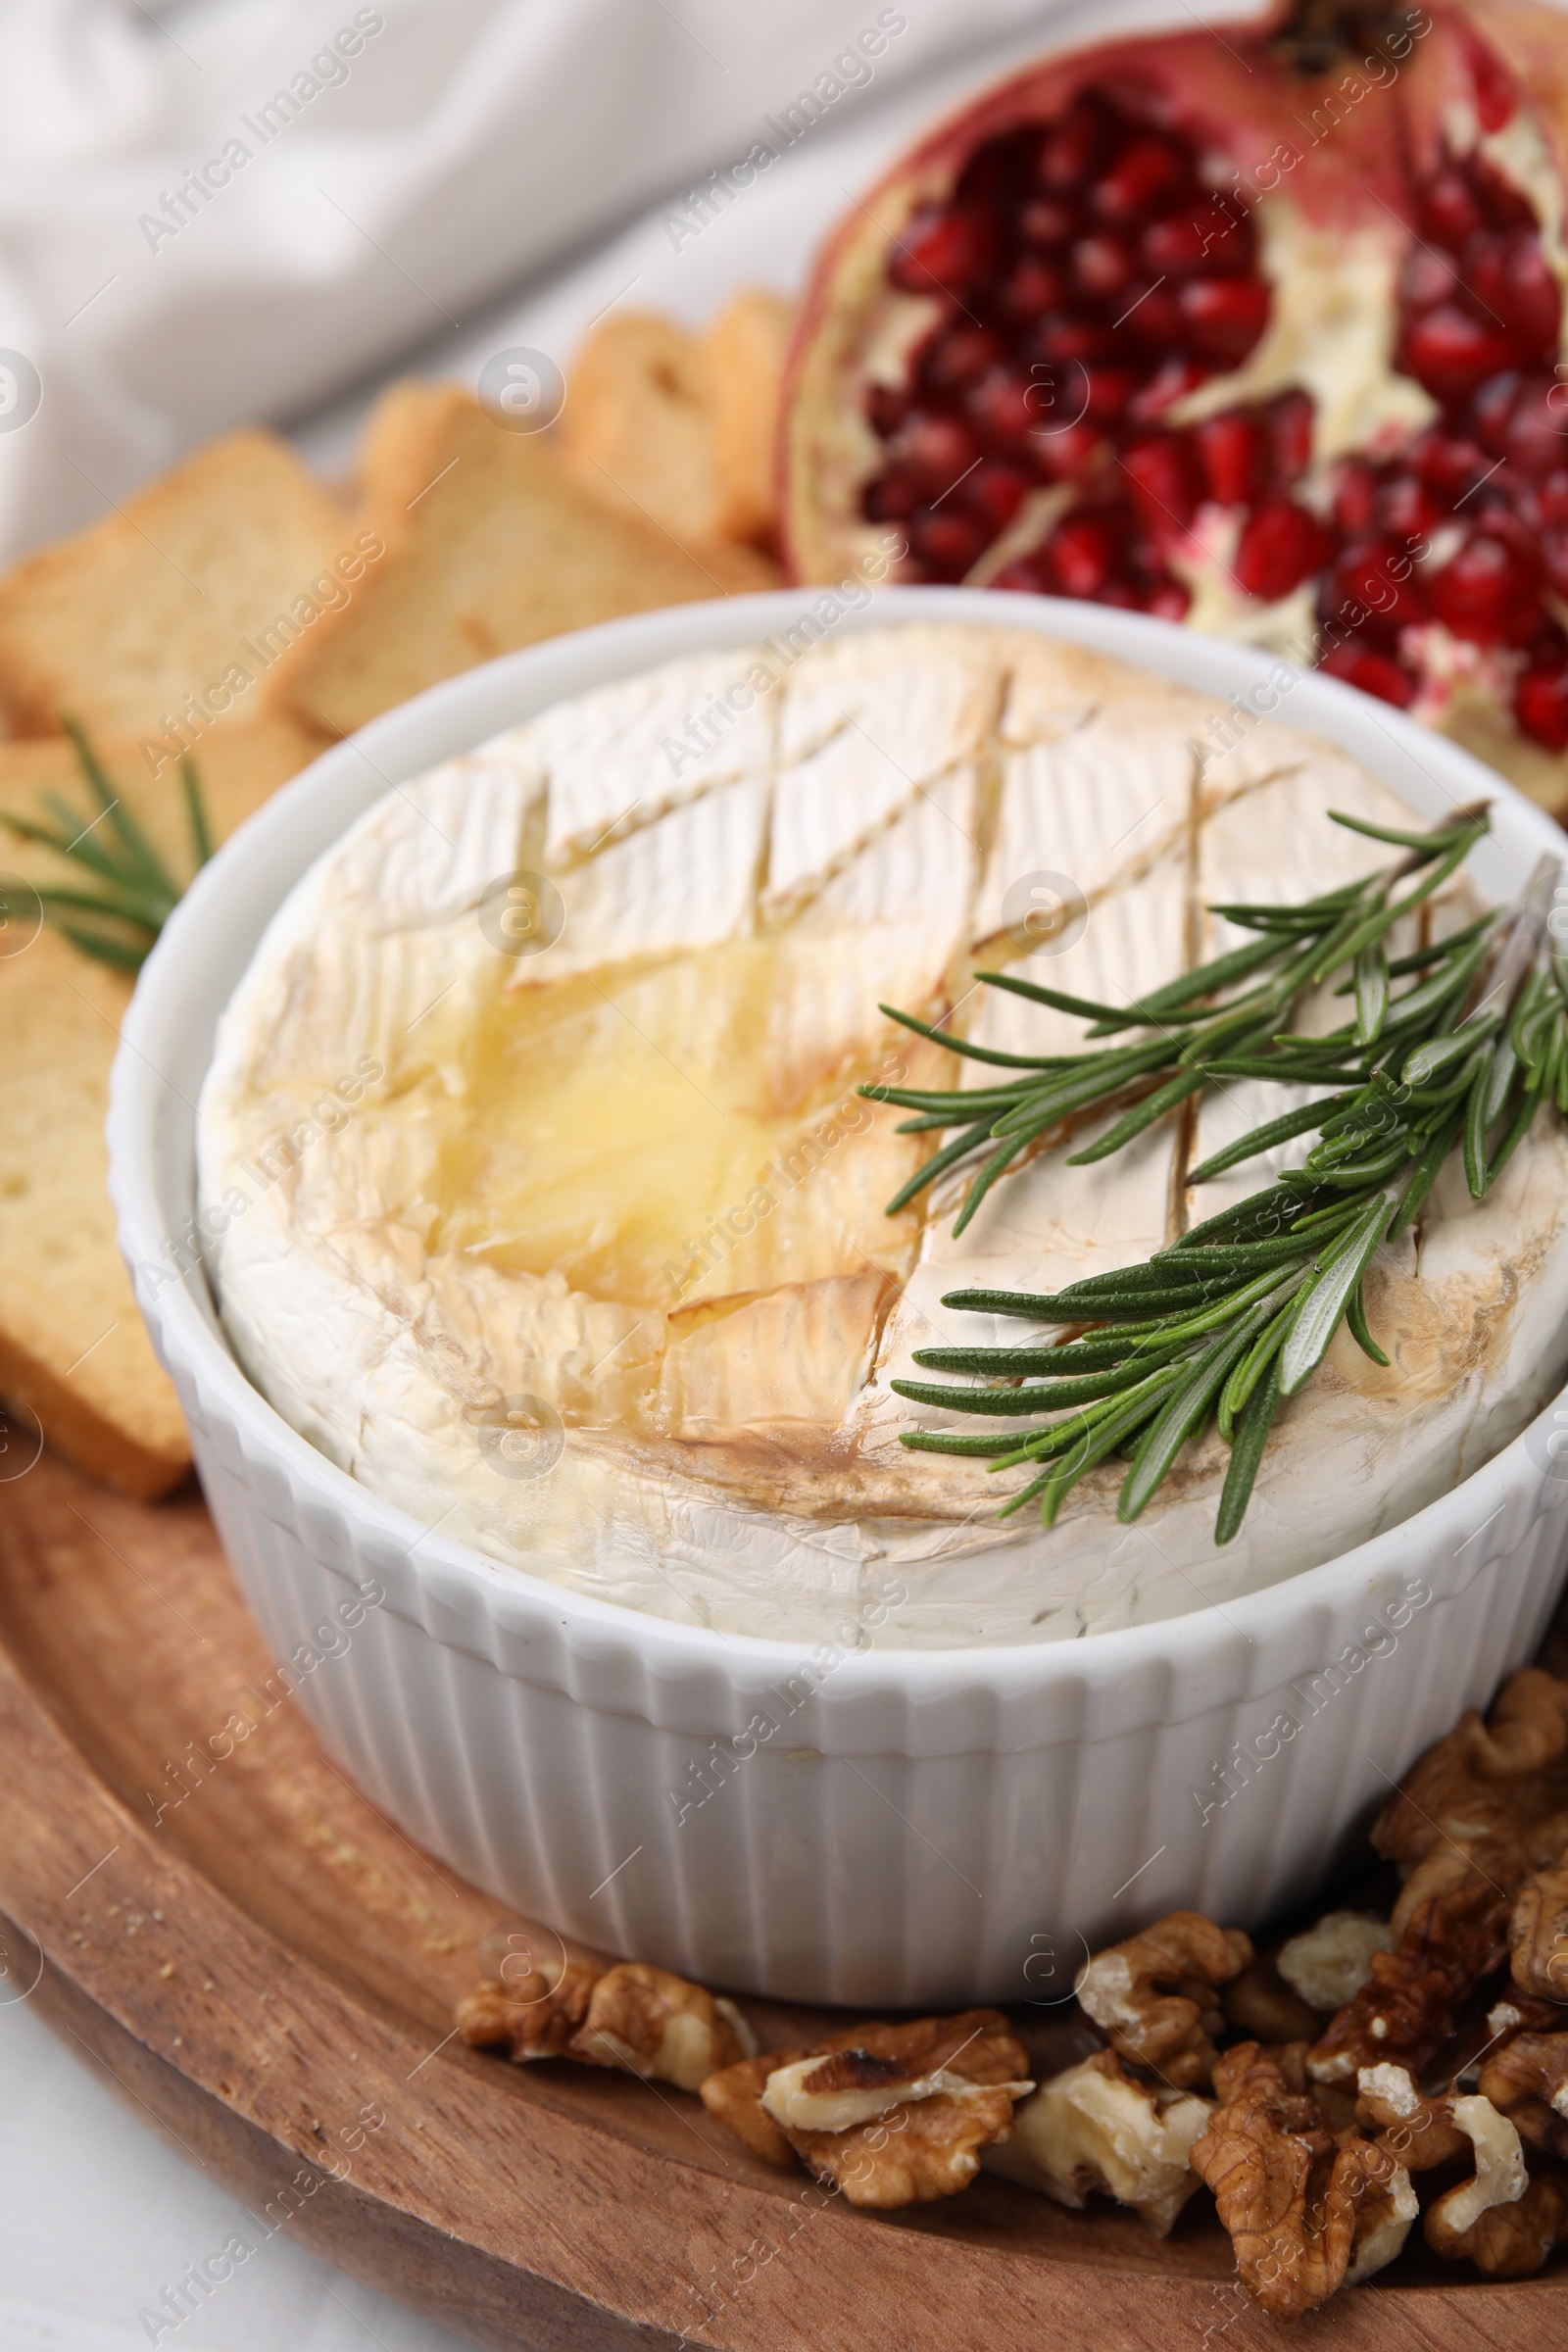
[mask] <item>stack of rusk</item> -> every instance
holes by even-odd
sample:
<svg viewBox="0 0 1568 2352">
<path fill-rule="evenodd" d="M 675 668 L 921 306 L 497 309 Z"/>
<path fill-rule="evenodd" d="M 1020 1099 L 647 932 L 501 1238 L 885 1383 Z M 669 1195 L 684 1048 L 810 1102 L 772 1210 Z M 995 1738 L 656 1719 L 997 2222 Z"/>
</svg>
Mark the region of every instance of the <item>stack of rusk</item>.
<svg viewBox="0 0 1568 2352">
<path fill-rule="evenodd" d="M 95 818 L 65 722 L 80 722 L 122 803 L 182 879 L 192 865 L 179 760 L 192 760 L 218 841 L 330 742 L 440 679 L 514 648 L 624 613 L 774 585 L 772 440 L 789 312 L 775 296 L 747 293 L 699 335 L 655 317 L 614 316 L 593 334 L 573 365 L 560 420 L 536 433 L 495 420 L 461 387 L 411 380 L 392 385 L 372 412 L 352 484 L 321 483 L 276 436 L 247 427 L 212 442 L 76 536 L 35 552 L 0 583 L 0 815 L 36 820 L 51 790 Z M 5 882 L 93 889 L 92 873 L 0 826 L 0 1442 L 23 1449 L 36 1418 L 55 1450 L 130 1495 L 155 1497 L 185 1477 L 189 1453 L 172 1389 L 153 1356 L 114 1238 L 103 1135 L 109 1071 L 131 980 L 30 918 L 27 895 Z"/>
</svg>

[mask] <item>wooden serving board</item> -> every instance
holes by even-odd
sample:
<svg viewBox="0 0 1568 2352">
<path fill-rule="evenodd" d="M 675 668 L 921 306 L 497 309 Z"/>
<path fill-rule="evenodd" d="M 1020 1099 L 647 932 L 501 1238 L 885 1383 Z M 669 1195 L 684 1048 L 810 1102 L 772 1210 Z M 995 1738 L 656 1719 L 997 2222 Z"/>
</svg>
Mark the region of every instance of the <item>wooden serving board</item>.
<svg viewBox="0 0 1568 2352">
<path fill-rule="evenodd" d="M 292 1701 L 265 1707 L 270 1657 L 240 1600 L 198 1494 L 139 1507 L 45 1458 L 0 1492 L 0 1894 L 1 1998 L 24 1988 L 56 2030 L 170 2139 L 332 2262 L 484 2345 L 595 2352 L 692 2343 L 737 2352 L 906 2352 L 912 2342 L 951 2352 L 1168 2352 L 1287 2342 L 1235 2286 L 1227 2242 L 1203 2198 L 1163 2244 L 1108 2205 L 1078 2215 L 991 2177 L 956 2199 L 885 2217 L 859 2213 L 750 2158 L 688 2095 L 561 2062 L 516 2069 L 451 2040 L 452 2004 L 477 1978 L 475 1947 L 506 1908 L 409 1843 L 334 1769 Z M 1336 2346 L 1413 2352 L 1507 2343 L 1568 2347 L 1568 2274 L 1500 2286 L 1460 2278 L 1417 2243 L 1376 2285 L 1340 2297 L 1306 2327 Z M 764 2044 L 797 2041 L 808 2012 L 748 2000 Z M 190 1760 L 237 1714 L 257 1728 L 205 1769 Z M 1064 2029 L 1038 2011 L 1019 2020 L 1038 2061 Z"/>
</svg>

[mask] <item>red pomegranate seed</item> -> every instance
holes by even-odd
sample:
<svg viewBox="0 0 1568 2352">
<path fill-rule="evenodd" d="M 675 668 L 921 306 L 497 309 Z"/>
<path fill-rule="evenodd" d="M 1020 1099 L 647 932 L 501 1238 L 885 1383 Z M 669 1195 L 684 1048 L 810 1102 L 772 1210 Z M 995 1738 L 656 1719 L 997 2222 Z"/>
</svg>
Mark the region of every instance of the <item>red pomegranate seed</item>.
<svg viewBox="0 0 1568 2352">
<path fill-rule="evenodd" d="M 1046 364 L 1078 362 L 1108 361 L 1119 356 L 1115 335 L 1100 321 L 1066 317 L 1044 318 L 1029 347 L 1029 358 Z"/>
<path fill-rule="evenodd" d="M 1550 668 L 1568 665 L 1568 631 L 1543 608 L 1527 632 L 1522 631 L 1516 643 L 1525 656 L 1525 666 L 1532 668 Z"/>
<path fill-rule="evenodd" d="M 1504 642 L 1529 619 L 1535 597 L 1535 578 L 1526 556 L 1489 533 L 1477 533 L 1427 582 L 1432 612 L 1453 636 L 1484 646 Z"/>
<path fill-rule="evenodd" d="M 1508 368 L 1488 380 L 1477 389 L 1467 406 L 1466 416 L 1471 429 L 1487 453 L 1494 458 L 1501 457 L 1505 451 L 1508 426 L 1523 379 L 1517 369 Z"/>
<path fill-rule="evenodd" d="M 1353 636 L 1330 648 L 1323 656 L 1320 665 L 1325 671 L 1369 694 L 1400 708 L 1407 708 L 1415 696 L 1416 678 L 1388 653 Z"/>
<path fill-rule="evenodd" d="M 975 150 L 959 176 L 956 192 L 960 203 L 1009 208 L 1029 185 L 1038 165 L 1041 134 L 1036 126 L 1031 125 L 992 138 Z"/>
<path fill-rule="evenodd" d="M 910 411 L 897 443 L 898 465 L 928 490 L 942 492 L 963 474 L 978 455 L 973 436 L 958 418 L 925 411 Z"/>
<path fill-rule="evenodd" d="M 1106 158 L 1120 129 L 1119 120 L 1104 100 L 1092 92 L 1080 92 L 1042 142 L 1037 172 L 1040 184 L 1054 192 L 1070 192 L 1082 187 Z"/>
<path fill-rule="evenodd" d="M 1128 420 L 1140 424 L 1155 421 L 1178 400 L 1206 380 L 1209 372 L 1190 357 L 1175 355 L 1162 362 L 1153 375 L 1143 384 L 1129 405 Z"/>
<path fill-rule="evenodd" d="M 1319 616 L 1334 619 L 1378 641 L 1394 642 L 1403 627 L 1420 623 L 1427 618 L 1426 599 L 1407 553 L 1386 540 L 1368 539 L 1342 550 L 1325 575 L 1319 594 Z"/>
<path fill-rule="evenodd" d="M 1044 479 L 1057 482 L 1076 478 L 1102 448 L 1102 437 L 1097 428 L 1083 419 L 1069 426 L 1054 430 L 1047 426 L 1031 436 L 1033 462 Z"/>
<path fill-rule="evenodd" d="M 1092 206 L 1102 220 L 1121 221 L 1143 217 L 1167 205 L 1189 181 L 1189 158 L 1180 146 L 1156 132 L 1134 133 L 1091 189 Z"/>
<path fill-rule="evenodd" d="M 1082 600 L 1098 597 L 1110 577 L 1116 552 L 1116 537 L 1105 516 L 1086 511 L 1065 516 L 1049 535 L 1041 552 L 1050 574 L 1063 594 Z"/>
<path fill-rule="evenodd" d="M 1044 315 L 1059 307 L 1067 297 L 1067 281 L 1061 269 L 1028 251 L 1018 257 L 997 293 L 998 307 L 1009 321 L 1020 327 L 1032 326 Z"/>
<path fill-rule="evenodd" d="M 919 502 L 920 493 L 911 477 L 899 471 L 890 472 L 868 483 L 861 494 L 861 513 L 867 520 L 880 522 L 905 519 Z"/>
<path fill-rule="evenodd" d="M 1250 504 L 1261 491 L 1266 477 L 1270 439 L 1263 416 L 1254 409 L 1235 407 L 1199 422 L 1191 431 L 1210 500 L 1226 506 Z"/>
<path fill-rule="evenodd" d="M 1034 380 L 1017 366 L 993 366 L 970 389 L 964 398 L 965 413 L 986 439 L 1005 453 L 1015 447 L 1042 422 L 1043 411 Z"/>
<path fill-rule="evenodd" d="M 1142 263 L 1152 275 L 1189 275 L 1200 273 L 1216 240 L 1212 225 L 1180 212 L 1155 220 L 1143 231 L 1139 249 Z"/>
<path fill-rule="evenodd" d="M 1372 531 L 1380 483 L 1377 468 L 1365 459 L 1350 457 L 1341 461 L 1336 470 L 1333 509 L 1335 526 L 1347 538 L 1354 539 L 1366 537 Z"/>
<path fill-rule="evenodd" d="M 1119 462 L 1126 472 L 1137 512 L 1158 538 L 1176 529 L 1185 529 L 1192 521 L 1203 492 L 1203 478 L 1190 441 L 1182 434 L 1168 431 L 1149 433 L 1131 440 L 1119 454 Z"/>
<path fill-rule="evenodd" d="M 1496 485 L 1483 490 L 1467 512 L 1466 519 L 1471 528 L 1496 538 L 1517 551 L 1529 564 L 1534 564 L 1536 558 L 1536 535 L 1518 514 L 1511 500 Z"/>
<path fill-rule="evenodd" d="M 1487 219 L 1493 226 L 1503 229 L 1535 224 L 1536 216 L 1529 198 L 1508 180 L 1480 152 L 1472 152 L 1466 160 L 1465 169 L 1471 185 Z"/>
<path fill-rule="evenodd" d="M 1077 232 L 1078 223 L 1073 210 L 1059 198 L 1036 196 L 1024 205 L 1018 217 L 1018 232 L 1027 244 L 1047 250 L 1055 250 L 1068 244 Z"/>
<path fill-rule="evenodd" d="M 1123 416 L 1137 384 L 1137 375 L 1133 369 L 1096 364 L 1084 371 L 1083 388 L 1086 396 L 1085 418 L 1091 423 L 1102 426 L 1113 424 Z"/>
<path fill-rule="evenodd" d="M 1525 379 L 1512 406 L 1503 436 L 1503 452 L 1510 465 L 1536 480 L 1558 472 L 1568 462 L 1568 386 L 1552 379 L 1535 376 Z"/>
<path fill-rule="evenodd" d="M 1034 594 L 1049 593 L 1048 585 L 1038 569 L 1034 558 L 1024 557 L 1012 559 L 993 575 L 988 584 L 992 589 Z"/>
<path fill-rule="evenodd" d="M 1110 230 L 1098 230 L 1079 239 L 1069 253 L 1069 265 L 1074 284 L 1081 293 L 1098 301 L 1122 293 L 1132 277 L 1133 257 L 1125 240 Z"/>
<path fill-rule="evenodd" d="M 1254 348 L 1267 323 L 1271 302 L 1270 288 L 1256 277 L 1196 278 L 1181 285 L 1177 297 L 1188 345 L 1200 356 L 1231 366 L 1239 366 Z"/>
<path fill-rule="evenodd" d="M 1416 475 L 1400 473 L 1380 484 L 1373 503 L 1377 531 L 1396 542 L 1412 543 L 1427 539 L 1443 518 L 1443 510 L 1429 486 Z"/>
<path fill-rule="evenodd" d="M 1568 468 L 1559 468 L 1550 472 L 1537 484 L 1528 485 L 1521 509 L 1532 527 L 1538 529 L 1554 524 L 1568 523 Z"/>
<path fill-rule="evenodd" d="M 1406 462 L 1439 498 L 1451 506 L 1488 472 L 1491 462 L 1481 445 L 1470 436 L 1434 424 L 1417 437 L 1405 454 Z"/>
<path fill-rule="evenodd" d="M 1005 357 L 1005 347 L 1000 335 L 983 326 L 960 321 L 939 332 L 925 348 L 917 365 L 922 384 L 945 395 L 959 392 Z"/>
<path fill-rule="evenodd" d="M 1428 237 L 1457 253 L 1472 232 L 1485 224 L 1486 215 L 1466 176 L 1454 163 L 1445 163 L 1419 192 L 1419 211 L 1422 229 Z"/>
<path fill-rule="evenodd" d="M 908 388 L 872 383 L 867 396 L 867 414 L 874 430 L 884 439 L 889 438 L 900 429 L 910 410 L 911 400 Z"/>
<path fill-rule="evenodd" d="M 1303 389 L 1294 388 L 1275 396 L 1264 408 L 1272 440 L 1273 479 L 1284 486 L 1295 482 L 1305 470 L 1311 459 L 1316 411 L 1313 397 Z"/>
<path fill-rule="evenodd" d="M 1330 551 L 1330 536 L 1314 514 L 1289 498 L 1276 497 L 1265 500 L 1247 517 L 1240 535 L 1234 564 L 1235 576 L 1245 592 L 1266 603 L 1284 597 L 1321 567 Z"/>
<path fill-rule="evenodd" d="M 1514 716 L 1521 732 L 1531 740 L 1555 754 L 1568 749 L 1568 665 L 1545 669 L 1526 669 L 1517 680 L 1513 704 Z"/>
<path fill-rule="evenodd" d="M 1186 331 L 1176 286 L 1139 279 L 1129 284 L 1123 297 L 1123 307 L 1116 322 L 1127 334 L 1162 353 L 1181 342 Z"/>
<path fill-rule="evenodd" d="M 1472 26 L 1459 20 L 1460 36 L 1470 73 L 1481 129 L 1489 135 L 1501 130 L 1513 117 L 1518 103 L 1518 90 L 1513 78 L 1496 54 L 1476 32 Z"/>
<path fill-rule="evenodd" d="M 916 514 L 909 526 L 910 548 L 919 560 L 933 570 L 955 579 L 961 578 L 978 559 L 987 544 L 985 530 L 974 516 L 946 507 L 939 511 Z"/>
<path fill-rule="evenodd" d="M 1410 312 L 1421 313 L 1453 296 L 1463 285 L 1459 263 L 1453 255 L 1430 245 L 1418 243 L 1412 246 L 1401 270 L 1398 291 L 1400 303 Z"/>
<path fill-rule="evenodd" d="M 1481 230 L 1466 241 L 1461 266 L 1472 306 L 1482 318 L 1511 331 L 1530 354 L 1555 349 L 1561 323 L 1562 294 L 1543 253 L 1534 225 L 1506 231 Z"/>
<path fill-rule="evenodd" d="M 1496 322 L 1478 319 L 1454 303 L 1445 303 L 1406 323 L 1399 339 L 1396 362 L 1399 371 L 1413 376 L 1436 399 L 1445 404 L 1461 398 L 1490 377 L 1510 366 L 1517 354 L 1512 336 Z"/>
<path fill-rule="evenodd" d="M 964 503 L 990 530 L 993 536 L 1011 521 L 1030 484 L 1029 478 L 1022 470 L 1000 460 L 987 458 L 974 467 L 963 483 L 961 493 Z"/>
<path fill-rule="evenodd" d="M 1142 610 L 1142 601 L 1139 592 L 1132 582 L 1118 577 L 1112 577 L 1095 600 L 1105 606 L 1133 611 Z"/>
<path fill-rule="evenodd" d="M 1173 575 L 1165 574 L 1140 584 L 1140 608 L 1156 616 L 1172 621 L 1180 621 L 1185 618 L 1192 602 L 1191 590 Z"/>
<path fill-rule="evenodd" d="M 1568 593 L 1568 529 L 1556 525 L 1544 531 L 1539 538 L 1538 549 L 1542 568 L 1548 584 L 1560 597 Z"/>
<path fill-rule="evenodd" d="M 922 294 L 937 292 L 958 295 L 993 270 L 1000 253 L 1000 229 L 994 214 L 983 210 L 929 206 L 916 212 L 893 246 L 888 274 L 892 284 L 904 291 Z"/>
</svg>

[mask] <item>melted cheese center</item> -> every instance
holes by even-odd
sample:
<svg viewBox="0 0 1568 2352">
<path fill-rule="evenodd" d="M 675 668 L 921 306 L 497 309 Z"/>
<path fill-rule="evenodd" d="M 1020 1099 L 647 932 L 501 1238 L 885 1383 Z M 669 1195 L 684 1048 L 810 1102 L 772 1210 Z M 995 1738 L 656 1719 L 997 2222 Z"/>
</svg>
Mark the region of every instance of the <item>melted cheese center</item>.
<svg viewBox="0 0 1568 2352">
<path fill-rule="evenodd" d="M 471 1042 L 463 1113 L 444 1116 L 433 1248 L 478 1254 L 503 1269 L 545 1276 L 558 1268 L 571 1288 L 595 1298 L 664 1308 L 684 1298 L 857 1272 L 888 1255 L 892 1232 L 864 1231 L 852 1166 L 834 1166 L 838 1140 L 861 1132 L 871 1114 L 853 1090 L 873 1064 L 863 1051 L 828 1067 L 795 1064 L 767 1050 L 793 957 L 789 942 L 756 939 L 726 943 L 630 973 L 613 971 L 500 993 Z"/>
</svg>

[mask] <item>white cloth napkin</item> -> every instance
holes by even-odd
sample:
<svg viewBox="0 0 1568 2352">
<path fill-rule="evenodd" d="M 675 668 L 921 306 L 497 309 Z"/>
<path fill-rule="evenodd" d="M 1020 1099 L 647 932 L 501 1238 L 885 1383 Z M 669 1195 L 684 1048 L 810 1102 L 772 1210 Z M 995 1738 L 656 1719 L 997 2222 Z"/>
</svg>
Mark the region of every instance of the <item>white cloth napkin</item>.
<svg viewBox="0 0 1568 2352">
<path fill-rule="evenodd" d="M 989 41 L 1026 47 L 1069 16 L 1106 27 L 1117 14 L 1024 0 L 192 0 L 159 9 L 133 0 L 0 0 L 0 561 L 94 514 L 206 435 L 250 416 L 287 423 L 409 351 L 467 329 L 480 306 L 663 194 L 675 202 L 701 173 L 744 158 L 760 142 L 815 151 L 894 89 L 945 63 L 953 87 L 991 69 Z"/>
</svg>

